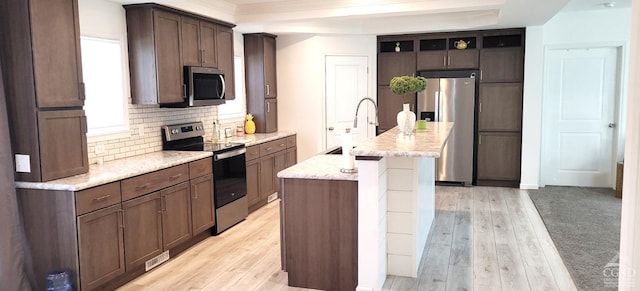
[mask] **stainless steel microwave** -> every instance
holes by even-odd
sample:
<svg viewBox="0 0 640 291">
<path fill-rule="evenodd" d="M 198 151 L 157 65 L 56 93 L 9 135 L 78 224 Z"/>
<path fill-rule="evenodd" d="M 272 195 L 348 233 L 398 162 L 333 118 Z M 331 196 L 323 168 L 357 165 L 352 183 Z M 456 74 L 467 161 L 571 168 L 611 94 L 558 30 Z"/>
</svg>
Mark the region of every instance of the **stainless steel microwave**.
<svg viewBox="0 0 640 291">
<path fill-rule="evenodd" d="M 219 105 L 225 103 L 225 79 L 224 72 L 218 69 L 202 67 L 194 67 L 188 66 L 184 68 L 184 79 L 186 94 L 185 106 L 196 106 Z"/>
</svg>

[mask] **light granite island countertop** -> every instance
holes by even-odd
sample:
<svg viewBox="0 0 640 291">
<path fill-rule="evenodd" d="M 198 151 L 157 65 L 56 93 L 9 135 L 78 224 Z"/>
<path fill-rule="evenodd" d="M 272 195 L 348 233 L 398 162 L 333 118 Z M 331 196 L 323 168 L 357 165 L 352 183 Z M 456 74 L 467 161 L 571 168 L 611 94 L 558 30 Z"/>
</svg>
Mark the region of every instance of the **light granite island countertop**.
<svg viewBox="0 0 640 291">
<path fill-rule="evenodd" d="M 289 286 L 324 289 L 381 290 L 388 274 L 415 278 L 435 213 L 435 158 L 439 157 L 455 124 L 430 122 L 425 130 L 420 130 L 407 137 L 394 128 L 371 139 L 359 143 L 349 153 L 356 158 L 357 173 L 349 174 L 341 173 L 342 155 L 320 154 L 278 173 L 281 183 L 281 212 L 283 260 L 283 269 L 289 272 Z M 341 258 L 352 258 L 354 260 L 343 259 L 339 262 L 323 259 L 333 254 L 318 252 L 309 255 L 301 245 L 329 251 L 338 247 Z M 341 278 L 308 273 L 309 268 L 323 268 L 336 271 Z M 348 253 L 349 248 L 358 254 Z M 335 230 L 331 225 L 340 225 Z"/>
</svg>

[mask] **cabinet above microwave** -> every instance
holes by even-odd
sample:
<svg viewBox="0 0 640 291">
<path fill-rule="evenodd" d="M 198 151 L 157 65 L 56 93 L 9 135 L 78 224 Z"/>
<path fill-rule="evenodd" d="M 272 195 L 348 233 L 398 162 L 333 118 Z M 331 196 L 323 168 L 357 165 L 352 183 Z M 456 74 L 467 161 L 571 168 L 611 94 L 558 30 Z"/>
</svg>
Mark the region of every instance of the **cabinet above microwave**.
<svg viewBox="0 0 640 291">
<path fill-rule="evenodd" d="M 206 62 L 218 66 L 214 68 L 223 71 L 225 76 L 225 100 L 234 100 L 233 34 L 231 29 L 236 25 L 156 4 L 133 4 L 124 6 L 126 12 L 129 52 L 129 62 L 131 86 L 131 95 L 133 104 L 158 104 L 171 106 L 171 104 L 188 104 L 187 83 L 184 72 L 185 63 L 182 56 L 186 45 L 182 36 L 184 32 L 183 27 L 187 23 L 192 23 L 195 19 L 208 28 L 206 32 L 213 35 L 215 46 L 202 53 L 208 61 L 215 57 L 215 62 Z M 214 55 L 207 51 L 215 51 Z"/>
</svg>

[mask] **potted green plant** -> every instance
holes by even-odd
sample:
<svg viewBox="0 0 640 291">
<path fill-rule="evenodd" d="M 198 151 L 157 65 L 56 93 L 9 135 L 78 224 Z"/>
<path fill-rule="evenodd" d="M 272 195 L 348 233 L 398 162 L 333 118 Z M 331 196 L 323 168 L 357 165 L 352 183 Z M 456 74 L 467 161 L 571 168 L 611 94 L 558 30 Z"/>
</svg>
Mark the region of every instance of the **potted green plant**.
<svg viewBox="0 0 640 291">
<path fill-rule="evenodd" d="M 390 81 L 390 88 L 393 93 L 402 97 L 403 99 L 403 111 L 399 112 L 397 116 L 398 129 L 406 135 L 411 135 L 415 126 L 416 116 L 410 109 L 409 105 L 414 96 L 413 95 L 426 89 L 427 84 L 426 79 L 420 76 L 399 76 L 397 77 L 393 77 Z"/>
</svg>

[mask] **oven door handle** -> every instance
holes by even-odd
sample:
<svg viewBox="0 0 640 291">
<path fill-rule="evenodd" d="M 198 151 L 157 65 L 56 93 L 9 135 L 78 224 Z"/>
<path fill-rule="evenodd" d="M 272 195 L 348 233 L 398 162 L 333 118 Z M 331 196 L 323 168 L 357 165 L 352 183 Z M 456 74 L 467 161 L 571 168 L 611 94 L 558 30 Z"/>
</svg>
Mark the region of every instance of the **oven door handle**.
<svg viewBox="0 0 640 291">
<path fill-rule="evenodd" d="M 241 155 L 246 153 L 246 148 L 242 148 L 240 149 L 234 150 L 214 155 L 214 161 L 216 161 L 229 158 L 236 156 Z"/>
</svg>

